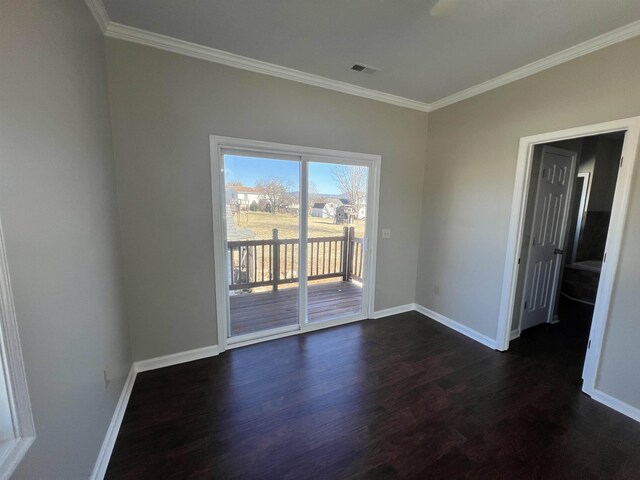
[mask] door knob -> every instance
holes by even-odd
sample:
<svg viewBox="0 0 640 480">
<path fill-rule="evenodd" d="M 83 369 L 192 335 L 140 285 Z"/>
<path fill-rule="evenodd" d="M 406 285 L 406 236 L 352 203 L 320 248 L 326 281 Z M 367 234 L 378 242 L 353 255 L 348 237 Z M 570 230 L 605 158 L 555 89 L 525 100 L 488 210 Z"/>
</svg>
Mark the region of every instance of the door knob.
<svg viewBox="0 0 640 480">
<path fill-rule="evenodd" d="M 564 253 L 562 249 L 560 249 L 556 248 L 555 250 L 554 248 L 554 254 L 558 255 L 562 255 Z"/>
</svg>

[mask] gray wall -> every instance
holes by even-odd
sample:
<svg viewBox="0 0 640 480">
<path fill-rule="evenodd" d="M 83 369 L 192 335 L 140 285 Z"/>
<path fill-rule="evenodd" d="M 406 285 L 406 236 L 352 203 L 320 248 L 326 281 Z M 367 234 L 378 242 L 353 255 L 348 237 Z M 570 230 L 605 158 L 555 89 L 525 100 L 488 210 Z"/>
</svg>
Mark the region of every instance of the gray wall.
<svg viewBox="0 0 640 480">
<path fill-rule="evenodd" d="M 109 82 L 128 312 L 134 359 L 142 359 L 217 344 L 215 311 L 209 135 L 213 134 L 382 155 L 380 215 L 380 227 L 392 228 L 392 239 L 379 239 L 376 293 L 376 310 L 414 302 L 427 122 L 427 114 L 335 92 L 232 68 L 110 38 L 107 42 Z"/>
<path fill-rule="evenodd" d="M 611 212 L 619 168 L 619 161 L 621 154 L 623 142 L 622 141 L 599 136 L 596 140 L 596 146 L 594 168 L 588 207 L 588 211 L 601 212 Z"/>
<path fill-rule="evenodd" d="M 416 301 L 487 336 L 496 337 L 498 315 L 519 138 L 524 136 L 633 116 L 640 115 L 640 60 L 640 38 L 635 38 L 599 51 L 437 111 L 430 114 L 422 216 L 423 220 Z M 637 324 L 640 301 L 637 289 L 640 254 L 637 247 L 640 237 L 640 177 L 636 171 L 618 273 L 615 283 L 600 372 L 597 382 L 597 388 L 636 407 L 640 407 L 640 378 L 631 366 L 640 363 L 640 329 Z"/>
<path fill-rule="evenodd" d="M 1 0 L 0 9 L 0 205 L 18 321 L 37 434 L 35 442 L 16 471 L 14 478 L 34 479 L 39 478 L 78 479 L 89 477 L 122 387 L 122 380 L 112 382 L 108 389 L 104 387 L 103 368 L 119 373 L 130 361 L 121 279 L 121 261 L 118 242 L 114 177 L 106 83 L 104 41 L 85 3 L 78 0 Z"/>
</svg>

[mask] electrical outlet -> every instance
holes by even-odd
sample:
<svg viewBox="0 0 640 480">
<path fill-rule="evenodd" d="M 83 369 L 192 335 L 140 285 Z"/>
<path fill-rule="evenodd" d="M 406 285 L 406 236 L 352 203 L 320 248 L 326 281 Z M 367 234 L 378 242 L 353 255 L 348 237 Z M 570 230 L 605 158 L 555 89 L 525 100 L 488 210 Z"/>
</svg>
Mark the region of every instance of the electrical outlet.
<svg viewBox="0 0 640 480">
<path fill-rule="evenodd" d="M 382 231 L 382 238 L 387 239 L 391 238 L 391 230 L 387 228 L 383 228 Z"/>
<path fill-rule="evenodd" d="M 118 363 L 116 362 L 105 367 L 103 371 L 103 378 L 105 389 L 107 389 L 112 381 L 121 379 L 125 378 L 128 374 L 130 369 L 129 365 L 125 363 Z"/>
</svg>

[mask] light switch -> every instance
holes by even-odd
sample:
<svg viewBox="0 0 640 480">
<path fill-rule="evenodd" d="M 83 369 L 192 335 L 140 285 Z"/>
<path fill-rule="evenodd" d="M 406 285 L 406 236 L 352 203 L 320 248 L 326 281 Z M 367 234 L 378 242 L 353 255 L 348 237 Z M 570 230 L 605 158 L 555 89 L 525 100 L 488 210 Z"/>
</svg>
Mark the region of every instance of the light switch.
<svg viewBox="0 0 640 480">
<path fill-rule="evenodd" d="M 383 228 L 382 231 L 382 238 L 386 239 L 391 238 L 391 230 L 386 228 Z"/>
</svg>

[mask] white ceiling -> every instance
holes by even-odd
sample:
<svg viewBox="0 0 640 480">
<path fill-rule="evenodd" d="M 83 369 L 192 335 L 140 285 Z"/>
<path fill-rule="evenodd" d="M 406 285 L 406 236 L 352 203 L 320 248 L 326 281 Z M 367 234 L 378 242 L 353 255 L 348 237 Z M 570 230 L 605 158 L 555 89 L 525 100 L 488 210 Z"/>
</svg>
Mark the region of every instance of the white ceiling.
<svg viewBox="0 0 640 480">
<path fill-rule="evenodd" d="M 640 19 L 640 0 L 461 0 L 456 12 L 448 17 L 432 18 L 429 12 L 437 0 L 103 0 L 111 21 L 259 60 L 426 103 L 433 102 Z M 348 70 L 353 63 L 363 63 L 381 69 L 373 75 L 359 74 Z"/>
</svg>

